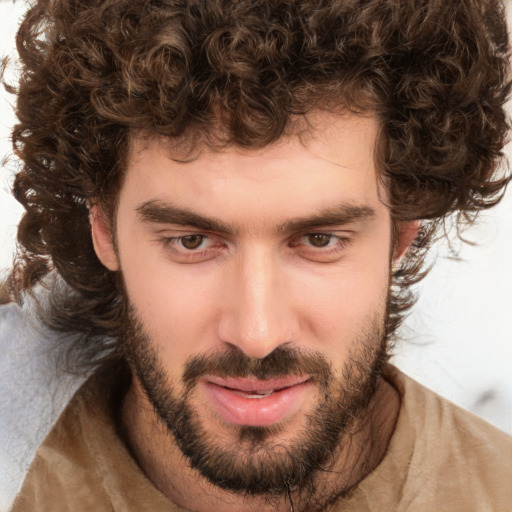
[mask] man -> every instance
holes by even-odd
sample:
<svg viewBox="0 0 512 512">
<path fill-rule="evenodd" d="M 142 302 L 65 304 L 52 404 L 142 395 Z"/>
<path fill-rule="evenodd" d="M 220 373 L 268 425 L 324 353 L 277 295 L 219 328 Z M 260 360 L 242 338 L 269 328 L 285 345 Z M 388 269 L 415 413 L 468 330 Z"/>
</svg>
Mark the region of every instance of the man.
<svg viewBox="0 0 512 512">
<path fill-rule="evenodd" d="M 499 1 L 315 1 L 41 0 L 30 10 L 17 35 L 22 68 L 13 141 L 24 164 L 13 190 L 27 211 L 19 226 L 20 256 L 3 292 L 4 300 L 37 300 L 40 319 L 60 333 L 58 348 L 72 356 L 74 371 L 95 367 L 39 449 L 12 510 L 282 511 L 509 510 L 512 499 L 511 439 L 411 381 L 387 363 L 394 332 L 413 301 L 408 287 L 421 277 L 424 253 L 448 215 L 457 214 L 461 225 L 498 202 L 509 178 L 496 174 L 508 126 L 503 109 L 509 90 L 508 44 Z"/>
</svg>

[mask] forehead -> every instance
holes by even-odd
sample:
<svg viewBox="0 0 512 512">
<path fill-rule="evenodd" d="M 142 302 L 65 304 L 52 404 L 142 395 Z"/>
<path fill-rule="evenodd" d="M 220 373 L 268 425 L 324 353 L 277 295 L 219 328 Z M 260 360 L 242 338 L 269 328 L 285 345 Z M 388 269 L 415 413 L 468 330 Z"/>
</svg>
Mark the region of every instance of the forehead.
<svg viewBox="0 0 512 512">
<path fill-rule="evenodd" d="M 291 116 L 288 125 L 280 139 L 262 148 L 242 147 L 230 144 L 225 138 L 225 132 L 220 121 L 212 125 L 206 133 L 190 128 L 182 136 L 171 138 L 157 137 L 150 133 L 145 135 L 135 135 L 132 140 L 129 158 L 131 163 L 137 159 L 139 153 L 157 144 L 170 160 L 186 163 L 202 158 L 206 161 L 227 152 L 233 152 L 250 157 L 256 158 L 279 153 L 286 144 L 296 144 L 297 153 L 306 150 L 315 156 L 342 166 L 344 161 L 356 166 L 362 160 L 373 156 L 380 126 L 376 116 L 370 113 L 362 114 L 355 114 L 348 112 L 317 111 L 302 115 Z"/>
<path fill-rule="evenodd" d="M 344 203 L 373 204 L 380 199 L 380 190 L 374 155 L 379 126 L 374 117 L 318 112 L 296 120 L 292 130 L 275 143 L 260 149 L 249 149 L 231 146 L 220 150 L 200 147 L 193 158 L 184 163 L 177 144 L 154 138 L 134 138 L 129 158 L 127 174 L 121 197 L 133 201 L 156 200 L 190 207 L 191 202 L 205 214 L 234 210 L 242 205 L 253 211 L 259 210 L 262 217 L 269 207 L 273 212 L 279 204 L 283 215 L 297 215 L 298 208 L 305 212 Z"/>
</svg>

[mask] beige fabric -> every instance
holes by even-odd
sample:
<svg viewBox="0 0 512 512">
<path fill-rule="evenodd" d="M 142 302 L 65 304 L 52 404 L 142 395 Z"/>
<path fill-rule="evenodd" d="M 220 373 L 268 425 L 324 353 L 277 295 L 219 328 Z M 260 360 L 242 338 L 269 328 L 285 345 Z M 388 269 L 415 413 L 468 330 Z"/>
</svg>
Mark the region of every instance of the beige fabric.
<svg viewBox="0 0 512 512">
<path fill-rule="evenodd" d="M 384 460 L 357 488 L 349 498 L 342 499 L 329 508 L 329 512 L 512 512 L 512 439 L 473 415 L 451 404 L 389 366 L 387 377 L 402 395 L 402 405 L 396 428 Z M 92 378 L 77 394 L 39 450 L 12 510 L 16 512 L 101 512 L 105 511 L 126 512 L 181 512 L 185 510 L 168 501 L 146 478 L 117 434 L 105 390 Z"/>
</svg>

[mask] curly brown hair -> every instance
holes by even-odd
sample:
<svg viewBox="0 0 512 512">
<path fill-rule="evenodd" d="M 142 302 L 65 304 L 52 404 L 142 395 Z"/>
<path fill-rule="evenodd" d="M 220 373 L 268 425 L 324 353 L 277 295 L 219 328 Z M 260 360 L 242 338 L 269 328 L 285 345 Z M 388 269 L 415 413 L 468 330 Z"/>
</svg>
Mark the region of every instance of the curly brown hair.
<svg viewBox="0 0 512 512">
<path fill-rule="evenodd" d="M 56 328 L 84 333 L 83 346 L 99 353 L 105 334 L 114 338 L 122 332 L 123 310 L 118 277 L 100 264 L 92 248 L 87 203 L 97 200 L 112 220 L 123 179 L 130 140 L 135 133 L 155 134 L 168 139 L 183 138 L 193 147 L 203 143 L 218 148 L 230 144 L 248 148 L 262 147 L 279 139 L 289 127 L 292 117 L 318 109 L 372 113 L 380 120 L 381 131 L 376 154 L 378 168 L 389 185 L 390 211 L 395 222 L 414 219 L 428 220 L 410 255 L 394 275 L 389 327 L 393 329 L 412 302 L 409 285 L 423 275 L 423 255 L 442 220 L 455 213 L 460 223 L 469 222 L 481 210 L 497 204 L 510 177 L 497 175 L 508 128 L 504 105 L 510 90 L 509 50 L 503 3 L 497 0 L 37 0 L 24 18 L 16 38 L 21 65 L 16 114 L 19 120 L 13 131 L 14 151 L 24 164 L 14 181 L 14 195 L 26 209 L 18 229 L 19 259 L 4 289 L 17 298 L 54 269 L 67 284 L 65 293 L 54 291 L 47 321 Z M 121 353 L 115 341 L 111 341 L 115 357 Z"/>
</svg>

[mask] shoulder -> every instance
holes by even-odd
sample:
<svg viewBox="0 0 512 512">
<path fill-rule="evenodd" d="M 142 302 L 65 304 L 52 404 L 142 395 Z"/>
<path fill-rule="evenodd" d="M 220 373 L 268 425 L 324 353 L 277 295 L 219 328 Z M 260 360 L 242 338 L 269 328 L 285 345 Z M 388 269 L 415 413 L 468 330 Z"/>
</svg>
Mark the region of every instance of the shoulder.
<svg viewBox="0 0 512 512">
<path fill-rule="evenodd" d="M 89 448 L 87 427 L 83 421 L 84 411 L 96 405 L 91 402 L 90 389 L 86 382 L 73 397 L 47 436 L 38 448 L 21 488 L 15 499 L 12 511 L 31 511 L 35 509 L 41 512 L 49 512 L 55 510 L 110 510 L 106 505 L 109 501 L 102 492 L 102 475 L 89 469 L 95 466 L 94 454 Z"/>
<path fill-rule="evenodd" d="M 422 385 L 393 367 L 390 367 L 389 372 L 391 380 L 402 396 L 402 408 L 401 413 L 407 420 L 411 428 L 422 438 L 430 439 L 435 437 L 437 445 L 446 444 L 450 452 L 459 448 L 452 442 L 457 438 L 466 445 L 470 443 L 476 447 L 481 446 L 482 450 L 491 453 L 495 451 L 503 455 L 503 449 L 512 456 L 512 438 L 476 415 L 456 405 Z M 447 434 L 441 437 L 436 436 L 440 432 Z"/>
<path fill-rule="evenodd" d="M 154 512 L 166 512 L 182 510 L 167 499 L 147 478 L 131 455 L 129 448 L 124 441 L 116 420 L 118 410 L 130 379 L 122 364 L 101 368 L 89 378 L 72 399 L 47 437 L 39 448 L 21 489 L 12 507 L 12 511 L 21 512 L 53 512 L 57 510 L 71 510 L 75 512 L 106 511 L 150 510 Z"/>
<path fill-rule="evenodd" d="M 407 469 L 407 478 L 404 485 L 411 490 L 415 500 L 427 502 L 438 499 L 438 510 L 492 510 L 501 511 L 512 510 L 512 438 L 473 414 L 457 406 L 391 367 L 388 375 L 390 380 L 400 392 L 402 399 L 401 411 L 390 451 L 394 450 L 406 457 Z"/>
<path fill-rule="evenodd" d="M 0 360 L 0 414 L 0 510 L 7 510 L 12 500 L 18 491 L 39 446 L 50 430 L 60 413 L 83 380 L 66 374 L 58 370 L 57 355 L 54 349 L 56 335 L 40 324 L 35 313 L 33 304 L 28 300 L 22 305 L 12 302 L 0 306 L 0 349 L 2 356 Z"/>
</svg>

